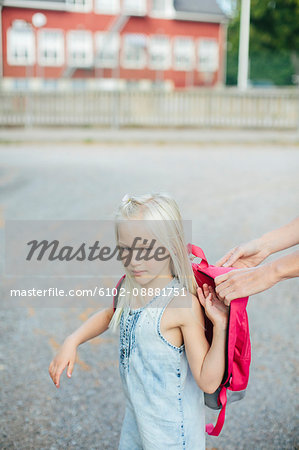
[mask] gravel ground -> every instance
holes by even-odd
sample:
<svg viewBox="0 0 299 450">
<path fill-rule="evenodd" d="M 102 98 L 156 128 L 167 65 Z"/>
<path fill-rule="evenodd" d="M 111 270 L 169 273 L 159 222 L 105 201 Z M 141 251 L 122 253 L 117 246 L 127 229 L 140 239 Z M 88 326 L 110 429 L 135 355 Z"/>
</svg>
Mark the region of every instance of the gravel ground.
<svg viewBox="0 0 299 450">
<path fill-rule="evenodd" d="M 5 219 L 97 219 L 112 218 L 112 213 L 125 193 L 141 193 L 153 190 L 168 191 L 176 198 L 184 218 L 192 220 L 193 242 L 204 249 L 209 260 L 212 264 L 231 247 L 290 221 L 297 213 L 299 184 L 298 179 L 299 158 L 297 146 L 276 144 L 218 145 L 160 145 L 151 143 L 141 145 L 99 144 L 20 144 L 0 146 L 0 237 L 3 244 Z M 29 305 L 21 308 L 10 303 L 4 288 L 1 298 L 1 331 L 0 354 L 1 392 L 0 449 L 117 449 L 120 430 L 124 412 L 124 400 L 118 372 L 118 339 L 110 331 L 81 346 L 78 351 L 78 361 L 71 379 L 63 375 L 60 388 L 56 389 L 48 374 L 49 363 L 65 337 L 102 305 L 95 303 L 93 307 L 42 307 Z M 298 362 L 296 342 L 298 327 L 297 301 L 298 281 L 294 279 L 281 283 L 270 290 L 252 297 L 248 306 L 252 345 L 252 364 L 246 399 L 228 406 L 224 429 L 219 437 L 207 437 L 207 449 L 298 449 L 298 411 L 295 391 L 298 374 Z M 215 421 L 217 413 L 206 408 L 206 421 Z"/>
</svg>

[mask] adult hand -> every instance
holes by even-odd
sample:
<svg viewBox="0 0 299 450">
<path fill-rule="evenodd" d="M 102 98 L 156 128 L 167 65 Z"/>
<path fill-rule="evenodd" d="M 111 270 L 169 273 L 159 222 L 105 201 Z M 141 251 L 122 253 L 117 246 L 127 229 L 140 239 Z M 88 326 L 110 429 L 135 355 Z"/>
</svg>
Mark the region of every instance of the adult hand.
<svg viewBox="0 0 299 450">
<path fill-rule="evenodd" d="M 276 282 L 275 277 L 274 279 L 272 268 L 270 264 L 266 264 L 262 266 L 244 269 L 233 270 L 225 274 L 220 275 L 215 278 L 216 292 L 219 298 L 223 301 L 225 305 L 229 306 L 231 301 L 235 299 L 249 296 L 263 291 L 273 286 Z"/>
<path fill-rule="evenodd" d="M 265 247 L 262 243 L 260 239 L 255 239 L 253 240 L 242 244 L 232 249 L 225 255 L 221 259 L 216 262 L 216 266 L 232 267 L 241 268 L 247 268 L 254 267 L 261 263 L 268 255 L 269 253 Z"/>
</svg>

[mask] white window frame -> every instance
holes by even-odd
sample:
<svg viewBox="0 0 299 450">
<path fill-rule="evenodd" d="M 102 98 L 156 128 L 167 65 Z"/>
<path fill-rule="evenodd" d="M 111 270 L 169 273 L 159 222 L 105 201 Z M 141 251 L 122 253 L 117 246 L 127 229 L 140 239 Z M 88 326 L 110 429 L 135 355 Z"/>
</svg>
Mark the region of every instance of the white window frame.
<svg viewBox="0 0 299 450">
<path fill-rule="evenodd" d="M 91 12 L 93 8 L 93 0 L 66 0 L 66 6 L 68 10 L 76 12 Z"/>
<path fill-rule="evenodd" d="M 30 66 L 35 65 L 36 61 L 36 43 L 35 34 L 33 28 L 23 23 L 19 27 L 15 26 L 8 28 L 7 33 L 7 64 L 14 66 Z M 24 51 L 27 46 L 28 56 L 23 56 L 23 58 L 21 54 L 16 56 L 15 53 L 19 53 L 14 50 L 20 50 L 23 44 Z M 24 45 L 25 44 L 24 33 L 28 33 L 28 44 Z M 17 42 L 17 37 L 13 35 L 13 33 L 20 33 L 19 42 Z M 16 41 L 14 44 L 14 38 Z M 29 34 L 31 35 L 29 38 Z M 25 50 L 24 54 L 25 55 Z"/>
<path fill-rule="evenodd" d="M 149 60 L 148 65 L 151 70 L 161 70 L 163 71 L 171 69 L 172 45 L 170 37 L 166 35 L 157 34 L 149 36 L 148 41 L 148 46 Z M 154 53 L 159 54 L 164 56 L 165 58 L 164 62 L 156 62 L 152 60 L 152 56 Z M 166 44 L 164 47 L 157 41 L 165 40 Z"/>
<path fill-rule="evenodd" d="M 120 36 L 118 33 L 100 32 L 95 32 L 95 66 L 105 68 L 114 68 L 118 67 L 119 63 Z M 106 61 L 104 56 L 102 60 L 98 57 L 98 53 L 101 51 L 101 47 L 105 48 L 103 56 L 105 55 L 105 50 L 109 49 L 111 53 L 115 52 L 114 58 L 107 58 Z"/>
<path fill-rule="evenodd" d="M 194 38 L 193 38 L 189 36 L 177 36 L 173 38 L 173 66 L 174 70 L 181 71 L 190 71 L 195 69 L 195 45 Z M 178 54 L 182 54 L 182 55 L 186 54 L 186 51 L 184 51 L 183 46 L 179 49 L 180 44 L 180 40 L 182 43 L 183 41 L 191 43 L 191 45 L 189 51 L 190 62 L 189 64 L 181 63 L 176 59 Z"/>
<path fill-rule="evenodd" d="M 94 55 L 93 50 L 93 37 L 91 32 L 87 30 L 70 30 L 67 34 L 67 61 L 68 65 L 72 67 L 76 67 L 80 68 L 89 67 L 93 65 L 93 59 Z M 76 63 L 76 62 L 72 55 L 73 53 L 76 54 L 72 50 L 77 48 L 75 42 L 74 35 L 78 40 L 78 42 L 82 44 L 84 35 L 87 39 L 86 40 L 87 44 L 85 44 L 87 57 Z M 82 45 L 83 49 L 84 49 L 84 45 Z M 80 36 L 81 33 L 81 38 Z"/>
<path fill-rule="evenodd" d="M 95 4 L 94 10 L 95 9 L 96 14 L 111 15 L 115 15 L 120 13 L 120 0 L 94 0 Z M 101 3 L 105 4 L 107 5 L 101 7 Z"/>
<path fill-rule="evenodd" d="M 138 16 L 145 16 L 147 13 L 147 0 L 122 0 L 122 12 L 127 15 Z"/>
<path fill-rule="evenodd" d="M 122 47 L 121 58 L 122 66 L 127 69 L 143 69 L 146 67 L 147 61 L 147 50 L 146 52 L 147 44 L 147 39 L 145 35 L 137 33 L 127 33 L 129 34 L 124 34 L 122 37 Z M 126 46 L 130 39 L 134 40 L 134 36 L 135 38 L 136 36 L 137 42 L 139 37 L 141 41 L 144 41 L 144 45 L 140 45 L 140 47 L 144 47 L 143 48 L 141 55 L 140 61 L 129 61 L 126 54 L 127 50 Z"/>
<path fill-rule="evenodd" d="M 150 11 L 149 16 L 154 17 L 165 19 L 174 18 L 175 16 L 175 10 L 173 4 L 173 0 L 151 0 L 150 5 Z M 155 8 L 154 3 L 154 1 L 162 3 L 160 8 Z"/>
<path fill-rule="evenodd" d="M 64 65 L 65 54 L 64 45 L 64 32 L 60 29 L 45 29 L 38 30 L 38 64 L 42 66 L 51 66 L 55 67 Z M 43 41 L 45 33 L 52 33 L 57 35 L 56 41 L 56 45 L 57 58 L 45 57 L 44 54 Z M 49 46 L 51 50 L 56 46 L 53 44 L 53 47 Z"/>
<path fill-rule="evenodd" d="M 220 54 L 219 49 L 219 43 L 217 39 L 211 38 L 199 38 L 197 44 L 198 72 L 214 73 L 218 71 L 220 62 L 219 59 Z M 204 48 L 204 45 L 209 46 L 206 48 Z"/>
</svg>

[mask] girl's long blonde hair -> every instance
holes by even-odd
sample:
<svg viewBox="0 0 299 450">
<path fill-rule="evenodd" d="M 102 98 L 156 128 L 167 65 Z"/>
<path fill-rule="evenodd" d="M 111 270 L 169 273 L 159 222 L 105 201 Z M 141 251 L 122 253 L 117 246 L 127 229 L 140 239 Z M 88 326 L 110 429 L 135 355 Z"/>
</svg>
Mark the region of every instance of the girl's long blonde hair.
<svg viewBox="0 0 299 450">
<path fill-rule="evenodd" d="M 151 223 L 155 224 L 153 233 L 158 241 L 167 249 L 170 255 L 170 269 L 173 276 L 177 277 L 181 285 L 187 289 L 192 294 L 196 295 L 197 283 L 194 275 L 185 240 L 182 219 L 177 203 L 168 193 L 153 193 L 135 196 L 125 196 L 125 200 L 123 199 L 115 215 L 115 233 L 117 245 L 119 244 L 119 238 L 118 229 L 121 221 L 135 218 L 141 215 L 147 227 L 151 228 Z M 132 307 L 134 298 L 131 294 L 126 294 L 123 296 L 119 296 L 116 309 L 109 324 L 110 329 L 115 332 L 119 324 L 121 315 L 125 305 Z M 133 292 L 133 288 L 140 288 L 125 266 L 126 276 L 122 284 L 125 293 L 131 293 Z"/>
</svg>

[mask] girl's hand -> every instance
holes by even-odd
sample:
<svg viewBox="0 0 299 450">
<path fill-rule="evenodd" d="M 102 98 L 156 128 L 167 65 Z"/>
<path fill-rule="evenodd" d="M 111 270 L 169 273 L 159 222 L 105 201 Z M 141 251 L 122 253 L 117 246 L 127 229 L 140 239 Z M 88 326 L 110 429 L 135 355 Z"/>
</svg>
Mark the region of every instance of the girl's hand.
<svg viewBox="0 0 299 450">
<path fill-rule="evenodd" d="M 77 345 L 72 340 L 67 338 L 64 342 L 60 350 L 50 363 L 49 368 L 49 374 L 58 389 L 60 385 L 60 377 L 67 365 L 68 367 L 67 374 L 69 378 L 71 377 L 76 358 Z"/>
<path fill-rule="evenodd" d="M 218 299 L 214 289 L 206 284 L 204 284 L 202 288 L 198 287 L 197 291 L 200 302 L 204 308 L 207 316 L 210 319 L 214 326 L 218 326 L 226 330 L 228 324 L 228 320 L 229 306 L 224 305 L 222 301 Z"/>
</svg>

